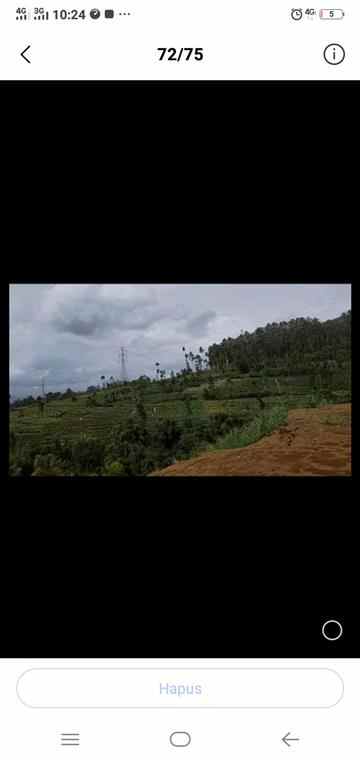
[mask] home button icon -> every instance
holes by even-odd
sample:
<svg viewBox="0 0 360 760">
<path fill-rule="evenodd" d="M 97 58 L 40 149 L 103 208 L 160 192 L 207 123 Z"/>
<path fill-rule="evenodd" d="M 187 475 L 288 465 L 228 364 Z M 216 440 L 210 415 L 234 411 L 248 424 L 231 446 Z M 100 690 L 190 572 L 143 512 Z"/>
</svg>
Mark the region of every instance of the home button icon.
<svg viewBox="0 0 360 760">
<path fill-rule="evenodd" d="M 172 746 L 177 747 L 185 747 L 189 745 L 191 741 L 191 735 L 187 732 L 182 731 L 173 732 L 170 736 L 170 742 Z"/>
</svg>

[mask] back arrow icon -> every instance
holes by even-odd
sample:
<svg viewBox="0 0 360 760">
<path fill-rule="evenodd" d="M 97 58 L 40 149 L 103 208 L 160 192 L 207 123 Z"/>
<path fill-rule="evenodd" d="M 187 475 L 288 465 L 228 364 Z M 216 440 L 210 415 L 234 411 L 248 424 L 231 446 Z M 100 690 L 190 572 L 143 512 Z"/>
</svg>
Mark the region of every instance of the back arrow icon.
<svg viewBox="0 0 360 760">
<path fill-rule="evenodd" d="M 24 60 L 30 64 L 32 62 L 26 57 L 25 53 L 30 49 L 31 45 L 28 45 L 21 53 L 21 58 L 22 56 Z"/>
<path fill-rule="evenodd" d="M 290 738 L 290 733 L 292 732 L 288 732 L 282 739 L 282 740 L 288 747 L 291 746 L 289 742 L 295 741 L 299 741 L 299 738 Z"/>
</svg>

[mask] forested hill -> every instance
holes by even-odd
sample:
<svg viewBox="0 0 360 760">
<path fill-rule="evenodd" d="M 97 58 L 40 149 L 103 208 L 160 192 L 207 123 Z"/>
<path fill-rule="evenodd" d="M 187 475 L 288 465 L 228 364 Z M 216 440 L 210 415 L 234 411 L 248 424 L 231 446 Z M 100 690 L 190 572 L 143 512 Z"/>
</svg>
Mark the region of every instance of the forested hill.
<svg viewBox="0 0 360 760">
<path fill-rule="evenodd" d="M 238 338 L 225 338 L 221 343 L 210 346 L 208 350 L 210 368 L 221 371 L 234 369 L 243 372 L 269 370 L 273 369 L 277 372 L 306 373 L 319 369 L 334 370 L 347 367 L 351 359 L 351 310 L 337 318 L 322 322 L 315 318 L 299 318 L 286 322 L 268 324 L 252 333 L 242 331 Z"/>
</svg>

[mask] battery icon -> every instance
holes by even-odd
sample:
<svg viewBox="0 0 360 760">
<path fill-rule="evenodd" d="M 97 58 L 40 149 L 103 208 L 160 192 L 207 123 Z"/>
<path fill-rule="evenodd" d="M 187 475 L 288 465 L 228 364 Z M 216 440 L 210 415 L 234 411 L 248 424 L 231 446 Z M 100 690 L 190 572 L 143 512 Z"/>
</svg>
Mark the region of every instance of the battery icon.
<svg viewBox="0 0 360 760">
<path fill-rule="evenodd" d="M 341 9 L 321 9 L 319 13 L 320 19 L 325 20 L 342 20 L 345 14 L 343 10 Z"/>
</svg>

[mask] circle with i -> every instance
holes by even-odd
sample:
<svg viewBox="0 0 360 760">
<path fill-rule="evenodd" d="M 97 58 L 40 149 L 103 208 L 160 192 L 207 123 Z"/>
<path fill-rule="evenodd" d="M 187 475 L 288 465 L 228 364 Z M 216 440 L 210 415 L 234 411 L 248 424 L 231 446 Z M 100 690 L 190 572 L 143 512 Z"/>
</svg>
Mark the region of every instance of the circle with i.
<svg viewBox="0 0 360 760">
<path fill-rule="evenodd" d="M 332 43 L 327 46 L 324 51 L 324 57 L 326 62 L 331 65 L 339 65 L 344 61 L 345 57 L 345 50 L 340 44 L 336 43 Z"/>
</svg>

